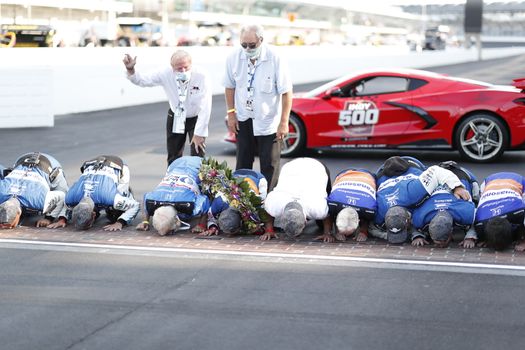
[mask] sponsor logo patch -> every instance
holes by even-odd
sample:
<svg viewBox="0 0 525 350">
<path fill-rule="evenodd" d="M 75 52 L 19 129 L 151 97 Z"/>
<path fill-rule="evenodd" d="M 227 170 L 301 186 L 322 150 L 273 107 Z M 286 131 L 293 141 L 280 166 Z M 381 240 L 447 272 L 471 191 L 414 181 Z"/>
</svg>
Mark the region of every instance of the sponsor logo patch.
<svg viewBox="0 0 525 350">
<path fill-rule="evenodd" d="M 373 136 L 374 126 L 379 122 L 379 110 L 373 101 L 360 100 L 362 101 L 347 101 L 344 110 L 340 111 L 338 123 L 348 134 L 351 137 Z"/>
</svg>

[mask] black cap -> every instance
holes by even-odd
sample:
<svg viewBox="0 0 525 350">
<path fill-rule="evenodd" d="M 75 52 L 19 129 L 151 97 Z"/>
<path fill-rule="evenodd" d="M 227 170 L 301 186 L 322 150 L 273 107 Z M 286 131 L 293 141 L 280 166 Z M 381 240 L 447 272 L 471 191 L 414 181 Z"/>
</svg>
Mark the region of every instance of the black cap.
<svg viewBox="0 0 525 350">
<path fill-rule="evenodd" d="M 221 231 L 227 234 L 234 234 L 239 232 L 241 228 L 241 217 L 239 211 L 230 207 L 222 211 L 219 217 L 218 221 L 218 225 Z"/>
<path fill-rule="evenodd" d="M 433 241 L 447 241 L 450 237 L 452 233 L 453 229 L 453 220 L 452 216 L 448 212 L 444 210 L 440 210 L 431 220 L 428 228 L 430 236 Z"/>
<path fill-rule="evenodd" d="M 389 243 L 398 244 L 403 243 L 407 240 L 408 236 L 408 230 L 410 219 L 410 215 L 409 211 L 405 208 L 397 206 L 389 208 L 385 216 L 385 224 L 387 231 L 387 239 Z"/>
</svg>

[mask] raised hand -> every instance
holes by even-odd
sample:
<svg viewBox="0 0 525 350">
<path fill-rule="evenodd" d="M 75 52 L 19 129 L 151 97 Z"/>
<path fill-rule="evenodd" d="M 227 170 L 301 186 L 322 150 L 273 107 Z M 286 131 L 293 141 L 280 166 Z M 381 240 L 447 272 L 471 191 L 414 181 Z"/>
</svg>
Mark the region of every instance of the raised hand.
<svg viewBox="0 0 525 350">
<path fill-rule="evenodd" d="M 129 54 L 125 54 L 123 61 L 124 64 L 127 70 L 131 72 L 134 72 L 134 65 L 135 67 L 137 57 L 132 58 Z"/>
</svg>

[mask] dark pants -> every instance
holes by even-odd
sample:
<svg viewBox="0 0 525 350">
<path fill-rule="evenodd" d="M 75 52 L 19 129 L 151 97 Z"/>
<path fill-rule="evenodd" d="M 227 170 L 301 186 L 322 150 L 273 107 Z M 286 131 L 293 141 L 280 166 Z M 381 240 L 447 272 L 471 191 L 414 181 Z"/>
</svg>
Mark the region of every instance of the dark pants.
<svg viewBox="0 0 525 350">
<path fill-rule="evenodd" d="M 260 160 L 260 167 L 261 171 L 268 183 L 268 191 L 270 191 L 275 187 L 280 171 L 280 162 L 281 142 L 276 140 L 276 134 L 260 136 L 254 136 L 252 119 L 248 119 L 247 121 L 239 122 L 239 130 L 237 136 L 236 161 L 236 169 L 252 169 L 256 152 L 257 152 Z"/>
<path fill-rule="evenodd" d="M 327 166 L 322 162 L 321 162 L 324 168 L 328 178 L 326 187 L 327 197 L 327 199 L 330 194 L 332 189 L 331 176 L 330 172 Z M 320 230 L 324 230 L 324 225 L 323 220 L 316 220 L 316 224 L 317 226 Z"/>
<path fill-rule="evenodd" d="M 186 139 L 188 136 L 189 142 L 193 138 L 194 130 L 197 119 L 196 117 L 187 118 L 185 124 L 185 130 L 184 134 L 177 134 L 172 132 L 173 124 L 174 120 L 171 108 L 168 112 L 166 127 L 167 139 L 167 154 L 168 152 L 167 160 L 168 166 L 176 159 L 182 157 L 183 155 Z M 204 151 L 200 150 L 196 153 L 195 147 L 192 146 L 190 152 L 191 156 L 197 156 L 204 157 Z"/>
<path fill-rule="evenodd" d="M 321 162 L 323 166 L 325 169 L 328 179 L 326 188 L 327 196 L 327 198 L 330 194 L 332 190 L 331 175 L 329 170 L 327 166 L 322 162 Z"/>
</svg>

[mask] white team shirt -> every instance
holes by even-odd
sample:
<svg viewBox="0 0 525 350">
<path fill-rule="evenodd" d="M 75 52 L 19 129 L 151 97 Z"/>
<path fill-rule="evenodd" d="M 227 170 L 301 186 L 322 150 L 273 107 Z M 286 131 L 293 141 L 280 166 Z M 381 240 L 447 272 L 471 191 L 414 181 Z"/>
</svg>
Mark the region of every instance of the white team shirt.
<svg viewBox="0 0 525 350">
<path fill-rule="evenodd" d="M 267 196 L 264 205 L 265 210 L 274 218 L 281 216 L 286 205 L 292 201 L 296 201 L 302 206 L 306 219 L 322 220 L 328 216 L 328 207 L 326 199 L 327 195 L 327 184 L 329 180 L 326 169 L 322 163 L 312 158 L 297 158 L 285 164 L 282 168 L 279 177 L 277 185 Z"/>
</svg>

